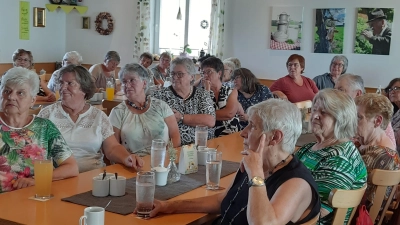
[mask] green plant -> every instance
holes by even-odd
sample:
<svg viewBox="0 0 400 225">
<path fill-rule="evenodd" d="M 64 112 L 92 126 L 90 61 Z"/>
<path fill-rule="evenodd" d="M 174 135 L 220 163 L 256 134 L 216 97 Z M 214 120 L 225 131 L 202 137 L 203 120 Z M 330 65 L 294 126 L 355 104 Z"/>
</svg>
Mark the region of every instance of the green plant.
<svg viewBox="0 0 400 225">
<path fill-rule="evenodd" d="M 168 153 L 171 161 L 172 159 L 174 162 L 177 157 L 177 151 L 173 146 L 172 140 L 171 138 L 168 144 Z"/>
<path fill-rule="evenodd" d="M 189 44 L 185 44 L 187 45 L 184 45 L 183 49 L 183 53 L 187 52 L 189 54 L 193 53 L 192 52 L 192 51 L 189 47 L 188 48 Z"/>
<path fill-rule="evenodd" d="M 289 39 L 285 42 L 289 44 L 294 44 L 294 41 L 291 39 Z"/>
</svg>

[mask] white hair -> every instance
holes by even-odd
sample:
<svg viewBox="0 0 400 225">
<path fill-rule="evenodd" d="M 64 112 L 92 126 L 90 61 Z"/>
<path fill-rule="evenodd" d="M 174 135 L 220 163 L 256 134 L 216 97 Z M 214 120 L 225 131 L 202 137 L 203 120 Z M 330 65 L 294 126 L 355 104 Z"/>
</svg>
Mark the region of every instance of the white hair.
<svg viewBox="0 0 400 225">
<path fill-rule="evenodd" d="M 224 66 L 225 66 L 229 67 L 233 72 L 236 68 L 235 64 L 231 61 L 227 60 L 224 60 L 223 62 Z"/>
<path fill-rule="evenodd" d="M 300 135 L 302 130 L 301 115 L 300 111 L 294 104 L 289 102 L 285 100 L 277 99 L 269 99 L 250 107 L 248 110 L 248 115 L 250 116 L 254 114 L 258 116 L 262 121 L 262 126 L 263 132 L 266 132 L 274 130 L 279 130 L 283 133 L 282 148 L 284 151 L 290 154 L 294 151 L 296 142 Z"/>
<path fill-rule="evenodd" d="M 0 89 L 0 93 L 3 93 L 4 88 L 8 85 L 22 86 L 24 84 L 28 84 L 30 88 L 30 93 L 31 97 L 36 97 L 37 94 L 39 90 L 39 79 L 38 75 L 34 72 L 25 68 L 19 67 L 14 67 L 6 72 L 6 74 L 2 76 L 1 80 Z"/>
<path fill-rule="evenodd" d="M 71 62 L 72 64 L 76 65 L 80 65 L 83 61 L 82 56 L 76 51 L 72 51 L 65 53 L 65 54 L 63 58 L 63 60 L 67 60 Z"/>
<path fill-rule="evenodd" d="M 352 88 L 353 91 L 360 90 L 361 90 L 363 94 L 365 93 L 364 82 L 362 77 L 361 76 L 348 73 L 342 75 L 338 78 L 337 82 L 341 80 L 345 80 L 347 81 L 350 88 Z"/>
</svg>

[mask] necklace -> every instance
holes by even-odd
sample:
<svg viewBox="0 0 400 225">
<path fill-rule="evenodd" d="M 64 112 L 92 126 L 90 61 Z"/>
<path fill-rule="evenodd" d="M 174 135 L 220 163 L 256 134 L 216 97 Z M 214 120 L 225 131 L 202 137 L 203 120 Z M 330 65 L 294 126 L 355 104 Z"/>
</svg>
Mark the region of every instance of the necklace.
<svg viewBox="0 0 400 225">
<path fill-rule="evenodd" d="M 190 91 L 187 97 L 183 99 L 185 101 L 190 98 L 190 95 L 191 97 L 193 90 L 193 86 L 192 88 L 191 86 Z"/>
<path fill-rule="evenodd" d="M 273 171 L 280 165 L 284 164 L 289 157 L 293 155 L 291 154 L 289 154 L 285 159 L 280 161 L 280 162 L 275 165 L 273 169 L 269 171 L 269 175 L 272 175 Z"/>
<path fill-rule="evenodd" d="M 225 210 L 224 215 L 221 220 L 220 225 L 224 221 L 225 217 L 231 206 L 234 201 L 241 190 L 243 186 L 247 179 L 248 182 L 248 177 L 246 176 L 243 180 L 243 181 L 239 187 L 238 186 L 237 192 L 232 200 L 230 200 L 230 203 L 227 209 Z M 234 217 L 233 217 L 229 223 L 230 224 L 232 224 L 236 217 L 247 208 L 247 203 L 245 206 L 240 209 L 238 213 L 236 213 Z"/>
<path fill-rule="evenodd" d="M 132 102 L 128 100 L 127 101 L 129 105 L 135 109 L 140 110 L 142 110 L 146 108 L 148 104 L 150 97 L 149 99 L 149 95 L 145 97 L 147 98 L 146 99 L 143 107 L 137 106 Z"/>
</svg>

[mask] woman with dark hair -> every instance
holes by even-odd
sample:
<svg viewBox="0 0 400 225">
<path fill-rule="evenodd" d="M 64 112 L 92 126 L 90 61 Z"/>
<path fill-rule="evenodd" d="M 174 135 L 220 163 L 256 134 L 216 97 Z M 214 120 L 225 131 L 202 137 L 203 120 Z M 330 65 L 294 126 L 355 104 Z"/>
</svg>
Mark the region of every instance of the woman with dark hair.
<svg viewBox="0 0 400 225">
<path fill-rule="evenodd" d="M 289 74 L 279 79 L 274 82 L 270 89 L 279 96 L 280 98 L 285 97 L 291 102 L 294 103 L 303 101 L 308 100 L 313 100 L 314 97 L 318 90 L 314 81 L 313 80 L 302 75 L 304 73 L 305 65 L 305 60 L 303 56 L 297 54 L 293 54 L 287 59 L 286 66 Z"/>
<path fill-rule="evenodd" d="M 390 81 L 388 86 L 384 89 L 387 94 L 389 99 L 392 103 L 394 107 L 394 112 L 391 123 L 392 125 L 396 141 L 397 151 L 400 152 L 400 110 L 398 110 L 400 106 L 400 78 L 394 78 L 394 79 Z"/>
<path fill-rule="evenodd" d="M 169 73 L 170 73 L 169 69 L 171 60 L 172 59 L 170 53 L 166 52 L 164 52 L 160 55 L 159 64 L 151 69 L 152 74 L 153 72 L 154 78 L 154 83 L 164 85 L 164 83 L 167 77 L 169 77 Z"/>
<path fill-rule="evenodd" d="M 240 125 L 244 128 L 248 123 L 248 116 L 246 113 L 249 107 L 263 101 L 274 97 L 272 93 L 269 88 L 261 84 L 253 73 L 249 69 L 243 68 L 235 69 L 233 73 L 234 86 L 238 91 L 239 110 L 238 111 L 240 121 L 241 119 Z"/>
</svg>

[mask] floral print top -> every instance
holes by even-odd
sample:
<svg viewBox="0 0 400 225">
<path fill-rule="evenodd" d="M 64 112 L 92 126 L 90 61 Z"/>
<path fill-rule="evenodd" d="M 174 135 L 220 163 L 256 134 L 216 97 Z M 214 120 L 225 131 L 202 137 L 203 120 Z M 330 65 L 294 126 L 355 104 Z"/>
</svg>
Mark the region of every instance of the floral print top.
<svg viewBox="0 0 400 225">
<path fill-rule="evenodd" d="M 23 128 L 15 128 L 8 126 L 0 117 L 0 193 L 6 192 L 14 190 L 13 184 L 18 178 L 31 177 L 34 175 L 34 165 L 33 160 L 36 158 L 46 158 L 53 157 L 53 166 L 56 168 L 64 161 L 70 157 L 72 153 L 61 134 L 52 122 L 48 120 L 34 116 L 31 122 Z"/>
</svg>

